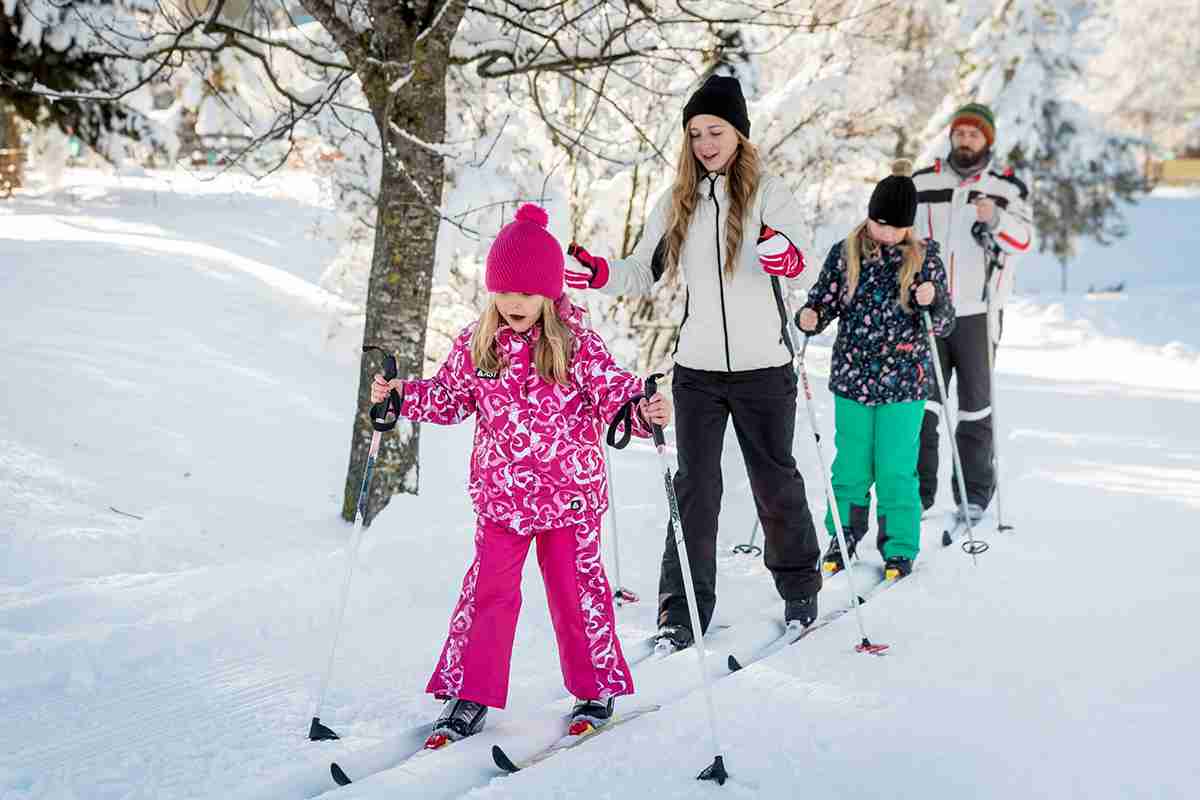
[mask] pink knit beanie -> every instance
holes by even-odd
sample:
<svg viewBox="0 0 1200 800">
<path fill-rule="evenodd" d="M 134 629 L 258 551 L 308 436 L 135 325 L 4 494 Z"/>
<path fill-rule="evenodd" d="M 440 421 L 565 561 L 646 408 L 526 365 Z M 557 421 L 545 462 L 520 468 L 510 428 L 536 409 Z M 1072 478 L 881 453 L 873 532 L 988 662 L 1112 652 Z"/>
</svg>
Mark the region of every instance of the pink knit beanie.
<svg viewBox="0 0 1200 800">
<path fill-rule="evenodd" d="M 561 245 L 547 229 L 548 215 L 544 209 L 534 204 L 525 204 L 518 209 L 514 221 L 502 229 L 491 246 L 486 260 L 486 286 L 489 292 L 517 292 L 541 295 L 555 301 L 563 294 L 564 276 L 564 257 Z"/>
</svg>

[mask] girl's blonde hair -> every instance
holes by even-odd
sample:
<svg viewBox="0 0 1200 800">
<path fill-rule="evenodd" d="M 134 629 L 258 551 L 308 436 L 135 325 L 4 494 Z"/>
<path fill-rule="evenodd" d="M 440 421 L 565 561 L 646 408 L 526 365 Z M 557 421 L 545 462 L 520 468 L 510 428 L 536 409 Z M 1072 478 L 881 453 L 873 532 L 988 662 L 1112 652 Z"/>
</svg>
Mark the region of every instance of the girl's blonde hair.
<svg viewBox="0 0 1200 800">
<path fill-rule="evenodd" d="M 879 257 L 881 245 L 869 236 L 867 220 L 863 220 L 850 234 L 844 243 L 844 260 L 846 268 L 845 290 L 843 303 L 848 305 L 856 292 L 863 257 L 870 259 Z M 924 263 L 926 252 L 926 245 L 915 237 L 914 229 L 910 226 L 904 239 L 896 245 L 903 251 L 903 261 L 899 273 L 899 304 L 906 313 L 912 313 L 909 297 L 913 283 Z"/>
<path fill-rule="evenodd" d="M 725 235 L 726 251 L 724 270 L 726 277 L 732 277 L 736 268 L 738 256 L 743 239 L 746 216 L 753 203 L 762 172 L 760 155 L 754 144 L 735 129 L 739 145 L 725 171 L 730 199 Z M 677 274 L 680 254 L 695 210 L 699 201 L 697 190 L 702 175 L 700 165 L 692 150 L 690 133 L 685 129 L 672 192 L 666 234 L 667 245 L 665 274 L 669 281 Z"/>
<path fill-rule="evenodd" d="M 574 335 L 569 327 L 558 314 L 556 303 L 547 298 L 543 298 L 540 321 L 542 326 L 541 334 L 537 339 L 533 361 L 538 374 L 546 381 L 562 384 L 569 383 L 569 365 L 574 346 Z M 503 319 L 493 296 L 481 317 L 471 342 L 472 362 L 481 371 L 498 374 L 506 364 L 495 348 L 496 333 Z"/>
</svg>

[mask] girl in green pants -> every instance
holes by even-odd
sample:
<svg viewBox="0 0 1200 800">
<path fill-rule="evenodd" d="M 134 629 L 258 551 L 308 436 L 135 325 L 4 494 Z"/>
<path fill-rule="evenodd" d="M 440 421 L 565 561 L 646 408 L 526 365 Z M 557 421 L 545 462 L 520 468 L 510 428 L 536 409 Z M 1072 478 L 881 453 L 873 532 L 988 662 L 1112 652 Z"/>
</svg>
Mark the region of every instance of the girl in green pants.
<svg viewBox="0 0 1200 800">
<path fill-rule="evenodd" d="M 829 385 L 835 399 L 835 458 L 832 468 L 832 482 L 850 557 L 867 531 L 871 488 L 874 484 L 877 502 L 878 544 L 889 579 L 908 575 L 919 549 L 921 504 L 916 469 L 925 400 L 930 396 L 934 374 L 921 310 L 929 310 L 935 336 L 948 336 L 956 319 L 936 241 L 918 241 L 912 234 L 918 195 L 905 162 L 898 162 L 893 174 L 874 187 L 867 219 L 831 248 L 820 275 L 797 319 L 800 329 L 814 335 L 839 318 Z M 825 558 L 825 571 L 832 573 L 844 568 L 830 509 L 824 523 L 833 538 Z"/>
</svg>

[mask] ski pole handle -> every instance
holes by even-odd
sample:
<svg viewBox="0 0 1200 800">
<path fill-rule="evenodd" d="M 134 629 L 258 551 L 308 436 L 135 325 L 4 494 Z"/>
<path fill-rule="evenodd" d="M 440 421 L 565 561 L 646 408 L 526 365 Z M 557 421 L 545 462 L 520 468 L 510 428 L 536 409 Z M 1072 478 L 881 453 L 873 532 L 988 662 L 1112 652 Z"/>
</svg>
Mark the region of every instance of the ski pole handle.
<svg viewBox="0 0 1200 800">
<path fill-rule="evenodd" d="M 665 375 L 661 373 L 654 373 L 646 378 L 644 384 L 644 396 L 648 400 L 658 393 L 657 380 Z M 654 440 L 657 447 L 661 447 L 665 446 L 665 436 L 662 427 L 652 422 L 651 427 Z"/>
<path fill-rule="evenodd" d="M 996 241 L 993 233 L 986 223 L 982 221 L 976 221 L 971 228 L 971 232 L 973 237 L 977 243 L 989 256 L 994 257 L 1000 254 L 1000 248 Z M 997 259 L 996 268 L 1003 268 L 1003 264 Z"/>
<path fill-rule="evenodd" d="M 985 244 L 987 229 L 987 224 L 981 221 L 975 221 L 971 227 L 971 232 L 974 239 L 983 246 Z"/>
<path fill-rule="evenodd" d="M 372 425 L 376 431 L 385 432 L 392 430 L 396 425 L 400 416 L 401 398 L 399 392 L 393 388 L 386 400 L 371 406 L 369 413 Z M 381 347 L 373 345 L 365 345 L 361 348 L 363 353 L 378 351 L 384 354 L 384 362 L 383 371 L 385 379 L 390 381 L 397 377 L 398 369 L 395 356 Z M 395 414 L 389 421 L 388 416 L 389 412 Z"/>
</svg>

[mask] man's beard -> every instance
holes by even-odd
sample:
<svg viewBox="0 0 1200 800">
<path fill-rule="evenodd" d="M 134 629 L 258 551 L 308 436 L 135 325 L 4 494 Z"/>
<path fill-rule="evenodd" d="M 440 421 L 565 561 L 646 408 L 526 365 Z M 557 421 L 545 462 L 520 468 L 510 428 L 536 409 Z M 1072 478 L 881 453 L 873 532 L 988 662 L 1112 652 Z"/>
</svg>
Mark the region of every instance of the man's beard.
<svg viewBox="0 0 1200 800">
<path fill-rule="evenodd" d="M 951 156 L 954 166 L 964 169 L 970 169 L 976 167 L 988 157 L 989 153 L 989 149 L 985 148 L 978 151 L 973 151 L 965 147 L 959 147 L 953 149 Z"/>
</svg>

